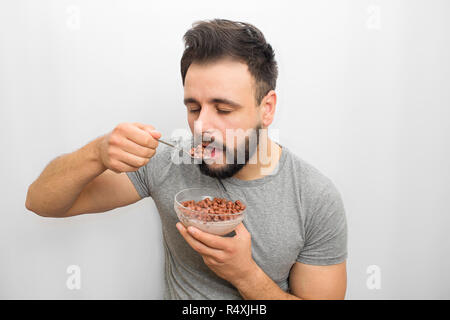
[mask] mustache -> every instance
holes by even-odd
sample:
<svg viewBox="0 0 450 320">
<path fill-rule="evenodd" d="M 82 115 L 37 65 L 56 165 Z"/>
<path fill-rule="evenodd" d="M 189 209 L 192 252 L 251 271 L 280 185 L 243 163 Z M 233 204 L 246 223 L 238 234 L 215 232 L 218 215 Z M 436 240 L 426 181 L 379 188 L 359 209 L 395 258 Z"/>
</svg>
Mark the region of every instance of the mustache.
<svg viewBox="0 0 450 320">
<path fill-rule="evenodd" d="M 193 138 L 192 141 L 192 147 L 196 147 L 195 142 L 197 142 L 197 146 L 201 145 L 206 144 L 205 148 L 214 148 L 220 150 L 221 150 L 224 152 L 228 149 L 225 143 L 224 143 L 213 138 L 210 139 L 212 140 L 203 140 L 200 136 L 197 138 Z"/>
<path fill-rule="evenodd" d="M 245 150 L 247 142 L 246 141 L 236 146 L 235 144 L 234 148 L 228 148 L 226 144 L 225 143 L 217 142 L 206 141 L 202 141 L 198 144 L 200 145 L 204 143 L 207 143 L 207 146 L 203 147 L 206 149 L 207 148 L 211 149 L 213 148 L 217 150 L 220 150 L 225 153 L 226 151 L 232 152 L 236 151 L 240 148 L 243 148 L 241 149 Z M 191 146 L 195 147 L 193 142 Z"/>
</svg>

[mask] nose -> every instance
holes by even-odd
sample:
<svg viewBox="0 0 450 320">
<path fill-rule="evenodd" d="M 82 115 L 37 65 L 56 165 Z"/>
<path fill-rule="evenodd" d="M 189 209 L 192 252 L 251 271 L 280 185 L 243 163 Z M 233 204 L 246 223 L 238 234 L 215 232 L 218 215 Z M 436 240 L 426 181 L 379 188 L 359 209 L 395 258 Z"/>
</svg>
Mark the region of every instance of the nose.
<svg viewBox="0 0 450 320">
<path fill-rule="evenodd" d="M 214 117 L 214 113 L 212 112 L 212 108 L 207 106 L 203 106 L 200 111 L 200 113 L 197 119 L 194 123 L 194 131 L 199 135 L 212 135 L 215 130 L 214 125 L 215 120 Z"/>
</svg>

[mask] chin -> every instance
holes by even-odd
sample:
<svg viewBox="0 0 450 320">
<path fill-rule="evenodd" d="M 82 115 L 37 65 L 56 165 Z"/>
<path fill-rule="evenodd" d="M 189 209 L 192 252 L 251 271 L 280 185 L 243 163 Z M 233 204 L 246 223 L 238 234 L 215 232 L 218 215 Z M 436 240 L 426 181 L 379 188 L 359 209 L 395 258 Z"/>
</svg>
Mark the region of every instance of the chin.
<svg viewBox="0 0 450 320">
<path fill-rule="evenodd" d="M 222 158 L 223 159 L 212 159 L 208 160 L 208 164 L 204 159 L 203 161 L 209 168 L 214 169 L 218 169 L 223 168 L 227 165 L 226 160 Z"/>
<path fill-rule="evenodd" d="M 215 164 L 217 163 L 207 164 L 205 162 L 205 165 L 209 170 L 214 172 L 218 172 L 226 168 L 226 164 Z"/>
<path fill-rule="evenodd" d="M 216 178 L 227 178 L 231 177 L 235 174 L 241 170 L 244 165 L 240 165 L 218 164 L 208 164 L 204 163 L 199 165 L 202 173 L 208 176 Z"/>
</svg>

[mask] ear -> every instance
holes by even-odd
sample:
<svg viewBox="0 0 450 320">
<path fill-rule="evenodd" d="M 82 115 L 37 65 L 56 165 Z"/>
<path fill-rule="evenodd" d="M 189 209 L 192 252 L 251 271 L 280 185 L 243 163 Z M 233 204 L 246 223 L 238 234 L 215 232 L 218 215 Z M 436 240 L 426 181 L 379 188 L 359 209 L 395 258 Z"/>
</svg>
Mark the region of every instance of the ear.
<svg viewBox="0 0 450 320">
<path fill-rule="evenodd" d="M 275 92 L 274 90 L 270 90 L 262 100 L 260 106 L 262 114 L 261 113 L 261 118 L 263 127 L 267 127 L 273 122 L 276 106 L 277 97 Z"/>
</svg>

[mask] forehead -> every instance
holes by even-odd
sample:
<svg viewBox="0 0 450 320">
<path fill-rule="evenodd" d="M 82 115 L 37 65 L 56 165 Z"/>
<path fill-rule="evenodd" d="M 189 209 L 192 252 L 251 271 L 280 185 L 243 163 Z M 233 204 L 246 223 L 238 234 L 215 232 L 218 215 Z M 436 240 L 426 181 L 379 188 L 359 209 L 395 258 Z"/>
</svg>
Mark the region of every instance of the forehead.
<svg viewBox="0 0 450 320">
<path fill-rule="evenodd" d="M 185 98 L 188 96 L 194 96 L 198 98 L 209 98 L 215 96 L 251 96 L 253 93 L 253 79 L 246 64 L 241 62 L 229 59 L 222 59 L 217 61 L 205 63 L 191 63 L 186 74 L 184 88 Z"/>
</svg>

